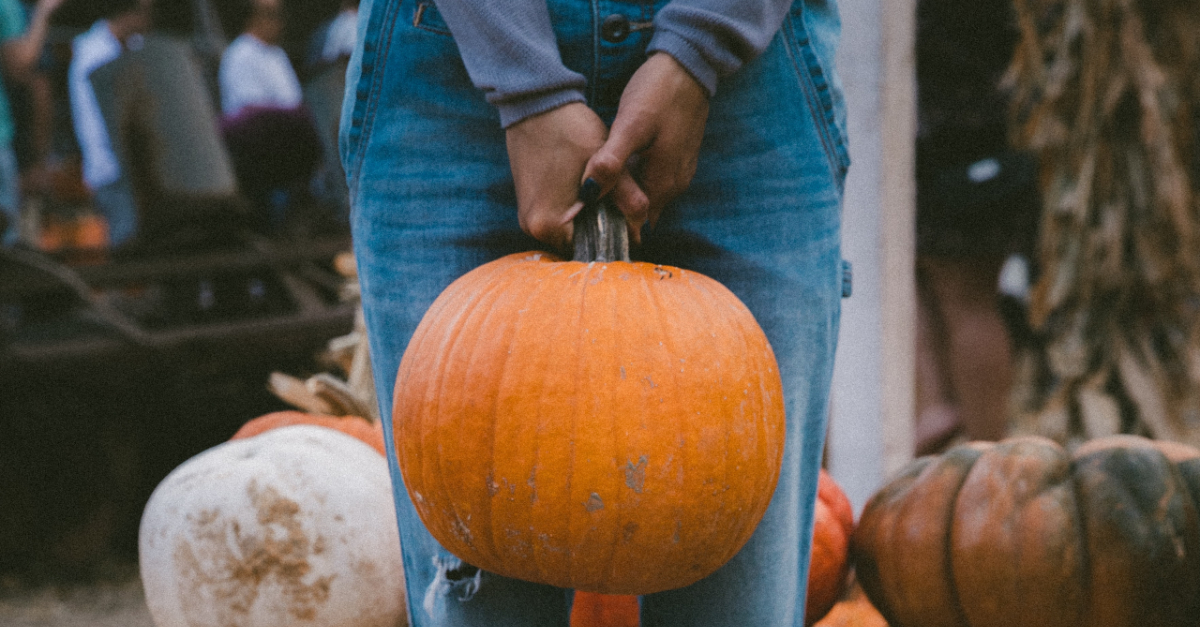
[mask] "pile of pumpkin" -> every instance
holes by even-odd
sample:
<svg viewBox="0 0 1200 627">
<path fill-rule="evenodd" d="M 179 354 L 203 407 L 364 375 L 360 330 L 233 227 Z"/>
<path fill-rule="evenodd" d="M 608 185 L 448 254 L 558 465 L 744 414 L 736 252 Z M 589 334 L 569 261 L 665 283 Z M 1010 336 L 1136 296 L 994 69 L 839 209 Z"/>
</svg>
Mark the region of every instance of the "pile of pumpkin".
<svg viewBox="0 0 1200 627">
<path fill-rule="evenodd" d="M 150 612 L 159 627 L 203 627 L 236 624 L 263 626 L 306 624 L 317 626 L 396 627 L 406 624 L 403 575 L 380 423 L 353 416 L 336 417 L 287 410 L 250 420 L 227 442 L 186 461 L 158 486 L 143 515 L 139 544 L 142 579 Z M 813 625 L 841 599 L 847 574 L 849 541 L 853 523 L 850 503 L 836 483 L 822 470 L 817 506 L 806 625 Z M 637 627 L 637 597 L 578 592 L 573 605 L 571 627 Z M 823 622 L 825 626 L 871 624 Z"/>
<path fill-rule="evenodd" d="M 330 342 L 333 359 L 348 375 L 348 382 L 326 374 L 303 381 L 276 373 L 269 386 L 284 400 L 307 411 L 272 414 L 250 421 L 229 441 L 184 463 L 161 483 L 146 508 L 140 534 L 141 567 L 148 605 L 159 627 L 238 624 L 269 626 L 299 622 L 320 626 L 391 627 L 405 622 L 404 583 L 380 425 L 373 414 L 374 396 L 361 327 L 354 334 Z M 839 599 L 847 572 L 848 549 L 853 517 L 849 501 L 828 475 L 821 473 L 806 623 L 813 624 Z M 571 622 L 574 627 L 621 627 L 638 624 L 636 597 L 608 593 L 627 585 L 625 576 L 576 594 Z M 779 387 L 770 350 L 759 332 L 744 332 L 760 354 L 761 367 L 740 379 L 717 373 L 738 387 L 749 377 L 768 391 Z M 777 392 L 771 400 L 775 430 L 768 429 L 767 458 L 776 461 L 755 469 L 762 487 L 772 488 L 781 447 L 782 403 Z M 717 537 L 713 548 L 727 554 L 741 546 L 764 509 L 767 501 L 757 496 L 747 519 L 731 519 L 742 528 L 740 539 Z M 645 273 L 661 288 L 691 290 L 691 278 L 681 270 L 647 267 Z M 754 322 L 727 291 L 717 318 L 741 317 L 738 326 Z M 503 261 L 536 270 L 553 267 L 554 261 L 519 256 Z M 643 494 L 641 483 L 634 482 L 637 468 L 631 465 L 623 483 L 635 497 Z M 647 568 L 651 580 L 672 581 L 668 568 Z M 675 342 L 707 349 L 722 342 Z M 352 263 L 344 258 L 339 265 L 348 277 L 353 277 Z M 704 355 L 687 355 L 698 365 L 710 362 Z M 722 559 L 708 559 L 703 568 L 712 570 Z M 749 447 L 750 455 L 762 456 L 763 447 Z M 657 477 L 637 478 L 648 488 Z M 423 331 L 419 330 L 412 344 L 420 345 Z M 410 491 L 420 482 L 405 480 Z M 593 277 L 587 284 L 595 287 L 601 277 Z M 492 291 L 511 295 L 515 289 Z"/>
<path fill-rule="evenodd" d="M 1193 626 L 1200 623 L 1200 451 L 1180 444 L 1120 436 L 1092 441 L 1071 454 L 1049 440 L 1029 437 L 994 443 L 969 443 L 913 462 L 869 501 L 853 534 L 849 501 L 826 474 L 821 477 L 806 623 L 823 627 L 1152 626 Z M 250 421 L 228 442 L 189 460 L 162 483 L 145 510 L 140 539 L 142 575 L 151 612 L 158 627 L 224 625 L 343 625 L 393 627 L 405 624 L 403 577 L 380 425 L 354 416 L 341 418 L 283 411 Z M 635 597 L 577 593 L 572 627 L 636 627 Z"/>
<path fill-rule="evenodd" d="M 721 285 L 677 268 L 622 262 L 562 262 L 536 253 L 507 257 L 467 274 L 437 300 L 413 337 L 398 376 L 394 421 L 398 461 L 410 496 L 434 537 L 467 562 L 493 572 L 599 593 L 649 592 L 685 585 L 718 567 L 748 539 L 774 489 L 783 442 L 781 389 L 771 350 L 746 309 Z M 912 463 L 868 502 L 854 533 L 850 505 L 827 477 L 820 490 L 806 623 L 813 624 L 842 595 L 848 552 L 867 598 L 853 595 L 822 620 L 823 627 L 889 624 L 893 627 L 1184 627 L 1200 623 L 1200 452 L 1187 446 L 1124 436 L 1090 442 L 1071 454 L 1045 438 L 1018 438 L 995 444 L 972 443 Z M 159 627 L 310 624 L 315 626 L 394 627 L 404 622 L 402 571 L 388 474 L 378 422 L 295 413 L 255 420 L 233 440 L 187 461 L 159 485 L 145 511 L 139 543 L 148 604 Z M 564 558 L 573 568 L 544 573 L 520 543 L 474 543 L 473 525 L 481 525 L 480 538 L 516 538 L 538 524 L 568 526 L 558 533 L 587 550 Z M 575 627 L 599 616 L 611 627 L 636 625 L 632 598 L 577 595 Z M 671 451 L 692 462 L 688 471 L 649 470 L 637 446 L 670 460 Z M 653 503 L 642 528 L 614 526 L 609 512 L 638 512 L 643 501 Z M 702 479 L 712 463 L 738 477 L 715 489 Z M 550 515 L 532 520 L 526 488 Z M 667 315 L 677 318 L 648 331 L 638 321 Z M 573 511 L 586 510 L 585 525 L 563 525 Z M 726 455 L 705 456 L 695 442 L 710 442 Z M 514 502 L 512 517 L 491 516 L 492 498 L 498 511 Z M 578 311 L 568 332 L 561 311 Z M 545 459 L 530 455 L 530 445 L 544 445 Z M 612 434 L 627 434 L 619 455 Z M 626 329 L 661 336 L 621 336 Z M 497 428 L 502 408 L 510 427 Z M 596 554 L 610 567 L 593 568 Z M 323 407 L 363 406 L 329 401 Z M 562 487 L 573 468 L 576 483 Z M 531 469 L 542 469 L 535 489 Z M 692 525 L 704 513 L 710 524 Z"/>
</svg>

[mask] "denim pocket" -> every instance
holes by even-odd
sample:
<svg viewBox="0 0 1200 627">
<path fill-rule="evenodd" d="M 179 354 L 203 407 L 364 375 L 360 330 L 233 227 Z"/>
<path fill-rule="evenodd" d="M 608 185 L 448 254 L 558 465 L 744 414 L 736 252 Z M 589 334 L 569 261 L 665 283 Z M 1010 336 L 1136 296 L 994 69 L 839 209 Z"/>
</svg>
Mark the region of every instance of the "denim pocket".
<svg viewBox="0 0 1200 627">
<path fill-rule="evenodd" d="M 818 132 L 832 172 L 841 190 L 850 162 L 845 138 L 837 119 L 832 83 L 812 43 L 804 21 L 803 8 L 793 9 L 782 25 L 783 38 L 807 104 L 819 127 Z"/>
<path fill-rule="evenodd" d="M 353 199 L 356 194 L 358 174 L 361 168 L 364 144 L 369 136 L 383 82 L 381 76 L 384 64 L 392 42 L 393 28 L 402 0 L 376 0 L 361 4 L 360 9 L 369 11 L 367 28 L 360 49 L 356 51 L 357 61 L 352 56 L 352 63 L 357 63 L 357 67 L 351 68 L 348 77 L 357 74 L 357 80 L 347 83 L 347 91 L 339 139 L 339 146 L 353 205 Z"/>
<path fill-rule="evenodd" d="M 396 34 L 395 27 L 407 17 L 414 28 L 447 37 L 451 37 L 451 32 L 433 2 L 426 0 L 411 3 L 407 0 L 375 0 L 369 4 L 369 21 L 362 47 L 358 70 L 358 80 L 347 88 L 353 93 L 347 95 L 346 107 L 350 107 L 348 116 L 343 116 L 343 131 L 339 141 L 343 164 L 352 197 L 356 194 L 358 176 L 361 170 L 364 148 L 369 138 L 384 81 L 382 76 Z M 411 14 L 401 8 L 411 7 Z"/>
<path fill-rule="evenodd" d="M 413 13 L 412 22 L 413 27 L 434 33 L 447 36 L 452 36 L 452 33 L 437 9 L 435 3 L 428 1 L 421 1 L 416 3 Z"/>
</svg>

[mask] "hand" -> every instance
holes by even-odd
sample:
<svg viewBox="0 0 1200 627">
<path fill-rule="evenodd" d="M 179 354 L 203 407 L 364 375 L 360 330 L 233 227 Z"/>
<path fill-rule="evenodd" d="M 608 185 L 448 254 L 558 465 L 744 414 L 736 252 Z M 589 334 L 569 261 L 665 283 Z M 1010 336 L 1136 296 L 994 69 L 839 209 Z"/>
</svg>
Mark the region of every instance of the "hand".
<svg viewBox="0 0 1200 627">
<path fill-rule="evenodd" d="M 647 221 L 653 227 L 667 204 L 686 189 L 695 173 L 709 108 L 707 91 L 672 57 L 664 53 L 656 53 L 646 60 L 627 84 L 620 100 L 618 111 L 607 140 L 587 163 L 583 177 L 593 177 L 601 186 L 602 192 L 617 188 L 623 172 L 629 172 L 631 158 L 636 157 L 637 163 L 632 169 L 648 201 L 645 211 L 622 200 L 621 194 L 614 199 L 634 230 L 635 239 L 640 241 L 640 226 Z"/>
<path fill-rule="evenodd" d="M 63 4 L 65 0 L 38 0 L 35 7 L 35 11 L 43 11 L 48 14 L 52 13 L 56 10 Z"/>
<path fill-rule="evenodd" d="M 9 40 L 0 45 L 0 68 L 9 80 L 23 83 L 28 82 L 42 51 L 48 33 L 50 16 L 63 4 L 64 0 L 38 0 L 25 33 L 21 37 Z"/>
<path fill-rule="evenodd" d="M 20 180 L 20 188 L 23 195 L 36 195 L 45 193 L 50 191 L 51 187 L 52 171 L 52 166 L 45 160 L 41 160 L 26 167 L 25 171 L 21 173 Z"/>
<path fill-rule="evenodd" d="M 506 133 L 507 147 L 517 195 L 519 224 L 524 231 L 538 240 L 565 251 L 570 249 L 573 236 L 573 220 L 583 206 L 578 197 L 585 164 L 604 143 L 608 130 L 601 119 L 583 103 L 571 103 L 523 120 L 509 127 Z M 612 188 L 619 188 L 614 197 L 629 207 L 646 206 L 646 199 L 627 170 L 622 168 L 614 174 Z"/>
</svg>

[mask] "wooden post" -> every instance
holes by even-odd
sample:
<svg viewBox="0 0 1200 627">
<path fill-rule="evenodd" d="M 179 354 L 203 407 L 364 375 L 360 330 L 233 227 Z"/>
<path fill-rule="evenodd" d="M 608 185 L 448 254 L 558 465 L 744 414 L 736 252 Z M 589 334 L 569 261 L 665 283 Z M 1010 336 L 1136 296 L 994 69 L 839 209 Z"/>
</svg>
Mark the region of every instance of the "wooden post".
<svg viewBox="0 0 1200 627">
<path fill-rule="evenodd" d="M 858 512 L 886 477 L 912 458 L 913 442 L 915 341 L 915 201 L 914 146 L 916 125 L 915 36 L 915 0 L 840 0 L 843 32 L 837 67 L 844 86 L 849 115 L 848 132 L 852 164 L 848 175 L 843 218 L 843 257 L 854 264 L 854 294 L 843 305 L 839 351 L 834 378 L 828 454 L 830 471 L 844 488 Z"/>
</svg>

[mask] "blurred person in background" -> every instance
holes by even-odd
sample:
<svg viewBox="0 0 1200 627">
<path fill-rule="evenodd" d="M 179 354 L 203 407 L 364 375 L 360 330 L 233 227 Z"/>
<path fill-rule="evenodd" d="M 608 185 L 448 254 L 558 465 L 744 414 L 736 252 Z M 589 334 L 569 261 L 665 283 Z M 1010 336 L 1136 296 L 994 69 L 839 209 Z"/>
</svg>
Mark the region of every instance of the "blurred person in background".
<svg viewBox="0 0 1200 627">
<path fill-rule="evenodd" d="M 47 35 L 50 17 L 64 0 L 41 0 L 35 4 L 27 26 L 25 11 L 19 0 L 0 0 L 0 64 L 6 81 L 10 83 L 21 83 L 27 81 L 39 60 Z M 4 88 L 0 84 L 0 207 L 3 211 L 1 245 L 10 246 L 18 242 L 20 231 L 20 183 L 17 157 L 13 148 L 15 125 L 10 103 Z"/>
<path fill-rule="evenodd" d="M 917 268 L 918 300 L 916 453 L 935 453 L 956 438 L 997 441 L 1007 433 L 1012 370 L 1012 336 L 1000 309 L 999 274 L 1007 259 L 1031 252 L 1039 209 L 1034 157 L 1011 148 L 1008 139 L 1008 100 L 999 83 L 1011 59 L 1018 36 L 1009 0 L 979 0 L 965 4 L 956 0 L 920 0 L 917 11 L 917 65 L 919 116 L 917 147 Z"/>
<path fill-rule="evenodd" d="M 74 128 L 81 153 L 84 182 L 92 193 L 95 206 L 108 222 L 110 246 L 117 247 L 133 239 L 137 229 L 137 208 L 129 182 L 122 174 L 119 160 L 112 147 L 111 140 L 90 80 L 91 73 L 119 57 L 125 50 L 139 48 L 142 34 L 149 28 L 151 0 L 108 0 L 104 17 L 96 21 L 89 30 L 75 38 L 72 45 L 72 58 L 68 72 L 69 90 Z"/>
<path fill-rule="evenodd" d="M 315 72 L 334 64 L 344 64 L 352 54 L 357 38 L 358 6 L 360 0 L 342 0 L 338 14 L 318 27 L 311 38 L 307 52 L 306 65 L 309 72 Z"/>
<path fill-rule="evenodd" d="M 247 107 L 272 107 L 284 109 L 298 108 L 302 103 L 302 93 L 299 81 L 286 53 L 279 45 L 284 30 L 284 17 L 279 0 L 250 0 L 243 8 L 248 10 L 243 31 L 229 45 L 223 55 L 219 72 L 222 112 L 226 116 L 235 116 Z"/>
<path fill-rule="evenodd" d="M 348 226 L 349 208 L 349 196 L 345 174 L 340 162 L 337 137 L 339 128 L 347 67 L 358 37 L 358 0 L 317 0 L 322 2 L 320 18 L 307 39 L 301 76 L 304 87 L 306 103 L 322 139 L 324 156 L 311 185 L 315 202 L 326 209 L 327 225 L 340 232 Z M 330 16 L 329 10 L 337 11 Z"/>
<path fill-rule="evenodd" d="M 248 0 L 243 4 L 244 22 L 241 34 L 229 45 L 222 57 L 219 73 L 222 110 L 222 130 L 242 191 L 259 210 L 259 228 L 275 232 L 282 227 L 290 208 L 309 194 L 308 186 L 322 157 L 321 142 L 309 113 L 303 106 L 303 95 L 298 78 L 285 51 L 279 45 L 285 24 L 280 0 Z"/>
</svg>

